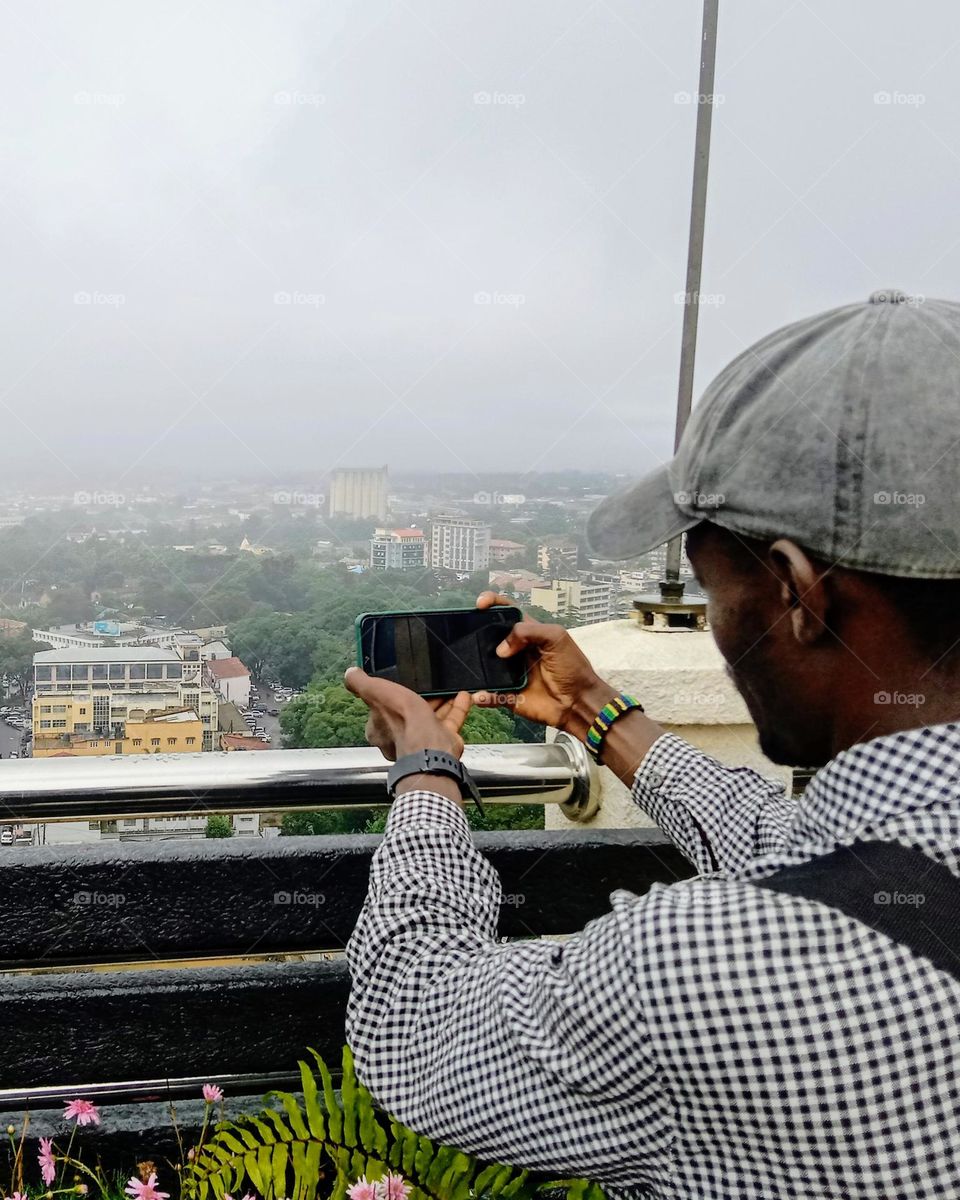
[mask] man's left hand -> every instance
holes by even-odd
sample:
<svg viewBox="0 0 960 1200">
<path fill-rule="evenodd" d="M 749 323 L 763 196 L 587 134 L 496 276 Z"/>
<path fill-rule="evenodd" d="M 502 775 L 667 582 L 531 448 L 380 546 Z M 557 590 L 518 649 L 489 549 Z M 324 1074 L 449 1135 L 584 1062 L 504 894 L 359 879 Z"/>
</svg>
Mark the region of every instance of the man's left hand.
<svg viewBox="0 0 960 1200">
<path fill-rule="evenodd" d="M 392 760 L 426 749 L 441 750 L 460 758 L 464 745 L 460 732 L 471 706 L 471 696 L 464 691 L 449 699 L 428 700 L 400 684 L 371 676 L 358 667 L 352 667 L 345 672 L 344 682 L 347 689 L 366 703 L 370 711 L 366 729 L 367 742 L 381 750 L 385 757 Z"/>
</svg>

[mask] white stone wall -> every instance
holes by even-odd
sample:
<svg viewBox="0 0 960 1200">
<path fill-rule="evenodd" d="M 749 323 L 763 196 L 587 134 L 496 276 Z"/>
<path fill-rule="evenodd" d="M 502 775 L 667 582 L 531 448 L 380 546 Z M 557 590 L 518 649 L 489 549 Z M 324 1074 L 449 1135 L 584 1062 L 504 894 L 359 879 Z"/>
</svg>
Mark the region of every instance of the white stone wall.
<svg viewBox="0 0 960 1200">
<path fill-rule="evenodd" d="M 665 727 L 730 766 L 749 766 L 789 786 L 791 771 L 770 762 L 760 751 L 754 727 L 744 703 L 726 674 L 724 663 L 710 632 L 650 632 L 631 620 L 617 620 L 571 630 L 571 634 L 602 677 L 622 691 L 635 695 L 642 703 L 648 715 Z M 629 790 L 608 770 L 601 768 L 602 806 L 591 825 L 603 827 L 649 826 L 653 824 L 631 801 Z M 546 828 L 571 828 L 570 823 L 556 806 L 547 806 Z"/>
</svg>

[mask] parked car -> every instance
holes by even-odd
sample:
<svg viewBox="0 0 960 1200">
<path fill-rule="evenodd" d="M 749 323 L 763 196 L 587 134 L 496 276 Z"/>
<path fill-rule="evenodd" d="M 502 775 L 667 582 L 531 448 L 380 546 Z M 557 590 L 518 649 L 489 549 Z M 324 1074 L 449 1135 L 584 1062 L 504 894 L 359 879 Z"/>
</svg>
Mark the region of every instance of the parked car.
<svg viewBox="0 0 960 1200">
<path fill-rule="evenodd" d="M 5 826 L 0 832 L 0 845 L 6 846 L 13 845 L 14 841 L 14 834 L 12 828 Z"/>
</svg>

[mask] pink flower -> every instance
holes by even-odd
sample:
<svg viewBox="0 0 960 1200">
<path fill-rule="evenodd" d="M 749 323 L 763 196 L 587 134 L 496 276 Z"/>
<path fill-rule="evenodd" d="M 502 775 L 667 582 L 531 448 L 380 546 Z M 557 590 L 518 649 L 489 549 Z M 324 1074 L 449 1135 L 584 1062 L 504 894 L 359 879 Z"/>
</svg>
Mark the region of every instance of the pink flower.
<svg viewBox="0 0 960 1200">
<path fill-rule="evenodd" d="M 78 1125 L 83 1126 L 90 1124 L 100 1124 L 101 1119 L 99 1111 L 93 1103 L 84 1099 L 75 1099 L 66 1104 L 64 1114 L 64 1119 L 76 1119 Z"/>
<path fill-rule="evenodd" d="M 157 1177 L 155 1173 L 151 1173 L 146 1183 L 134 1177 L 130 1179 L 125 1189 L 126 1193 L 138 1200 L 169 1200 L 169 1194 L 158 1190 L 157 1185 Z"/>
<path fill-rule="evenodd" d="M 56 1175 L 55 1159 L 52 1148 L 52 1139 L 42 1137 L 39 1141 L 40 1151 L 38 1155 L 38 1161 L 44 1183 L 48 1185 L 52 1184 Z"/>
<path fill-rule="evenodd" d="M 211 1084 L 204 1084 L 202 1088 L 203 1097 L 206 1102 L 212 1104 L 223 1100 L 223 1091 L 219 1086 Z"/>
<path fill-rule="evenodd" d="M 407 1200 L 413 1187 L 407 1184 L 402 1175 L 390 1173 L 377 1186 L 378 1200 Z"/>
<path fill-rule="evenodd" d="M 26 1193 L 22 1193 L 17 1191 L 12 1193 L 8 1200 L 28 1200 Z"/>
<path fill-rule="evenodd" d="M 350 1200 L 380 1200 L 380 1195 L 377 1185 L 372 1182 L 368 1182 L 365 1175 L 359 1177 L 355 1183 L 346 1191 Z"/>
</svg>

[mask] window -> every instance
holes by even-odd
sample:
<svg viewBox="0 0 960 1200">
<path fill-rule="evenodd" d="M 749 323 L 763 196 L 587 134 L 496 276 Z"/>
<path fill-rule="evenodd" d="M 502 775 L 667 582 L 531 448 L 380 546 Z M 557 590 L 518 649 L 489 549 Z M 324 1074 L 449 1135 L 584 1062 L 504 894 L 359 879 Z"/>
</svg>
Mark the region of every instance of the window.
<svg viewBox="0 0 960 1200">
<path fill-rule="evenodd" d="M 51 724 L 53 729 L 65 729 L 67 724 L 66 719 L 54 719 Z"/>
<path fill-rule="evenodd" d="M 125 680 L 125 664 L 114 663 L 109 665 L 109 680 Z"/>
<path fill-rule="evenodd" d="M 142 738 L 133 738 L 132 743 L 134 747 L 138 747 L 142 746 Z"/>
<path fill-rule="evenodd" d="M 102 664 L 94 664 L 92 668 L 92 676 L 93 680 L 107 680 L 107 664 L 100 663 Z"/>
<path fill-rule="evenodd" d="M 84 683 L 88 681 L 90 676 L 90 668 L 89 664 L 74 664 L 72 670 L 72 677 L 74 682 L 79 682 Z"/>
<path fill-rule="evenodd" d="M 142 680 L 145 678 L 145 665 L 142 663 L 135 663 L 130 665 L 129 672 L 129 679 Z"/>
<path fill-rule="evenodd" d="M 175 746 L 177 741 L 176 737 L 167 737 L 167 746 Z"/>
<path fill-rule="evenodd" d="M 153 680 L 158 680 L 163 678 L 163 673 L 164 663 L 151 663 L 146 665 L 146 678 Z"/>
<path fill-rule="evenodd" d="M 160 737 L 156 737 L 151 739 L 151 746 L 160 746 Z"/>
<path fill-rule="evenodd" d="M 66 704 L 58 704 L 52 706 L 52 712 L 60 714 L 66 713 L 67 709 Z"/>
<path fill-rule="evenodd" d="M 182 676 L 182 663 L 172 663 L 167 665 L 166 670 L 166 677 L 169 679 L 180 679 Z"/>
<path fill-rule="evenodd" d="M 46 720 L 41 720 L 40 725 L 41 729 L 50 729 L 52 722 L 48 719 Z"/>
<path fill-rule="evenodd" d="M 77 732 L 87 732 L 90 728 L 89 723 L 84 722 L 82 723 L 74 723 L 74 730 Z"/>
<path fill-rule="evenodd" d="M 193 736 L 187 736 L 185 740 L 187 745 L 194 745 L 197 739 Z"/>
<path fill-rule="evenodd" d="M 123 750 L 123 745 L 122 741 L 117 741 L 115 744 L 115 754 L 122 754 Z"/>
<path fill-rule="evenodd" d="M 51 711 L 51 705 L 42 705 L 40 708 L 41 713 L 49 714 Z"/>
<path fill-rule="evenodd" d="M 52 678 L 52 668 L 49 666 L 41 666 L 39 665 L 35 667 L 35 679 L 39 682 L 49 682 Z"/>
<path fill-rule="evenodd" d="M 87 715 L 87 712 L 86 707 L 80 706 L 78 712 L 79 710 L 79 715 L 83 716 Z"/>
<path fill-rule="evenodd" d="M 69 665 L 62 665 L 55 668 L 55 678 L 59 681 L 69 682 L 71 675 L 71 669 Z"/>
</svg>

